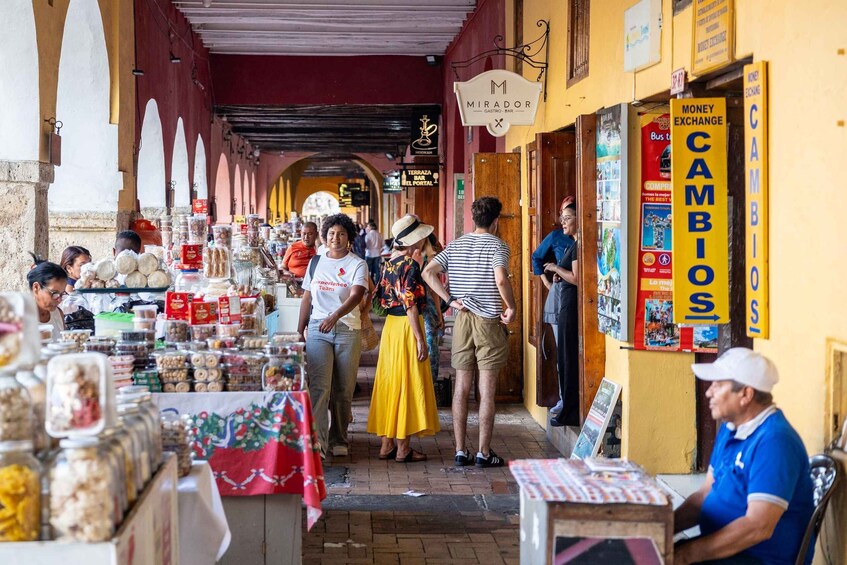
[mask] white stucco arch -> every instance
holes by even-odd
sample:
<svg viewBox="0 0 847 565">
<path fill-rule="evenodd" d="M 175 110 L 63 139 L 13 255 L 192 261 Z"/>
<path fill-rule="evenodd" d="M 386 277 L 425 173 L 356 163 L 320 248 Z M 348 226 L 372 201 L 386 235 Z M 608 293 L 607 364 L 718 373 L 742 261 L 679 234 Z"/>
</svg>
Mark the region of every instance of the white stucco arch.
<svg viewBox="0 0 847 565">
<path fill-rule="evenodd" d="M 181 116 L 177 121 L 171 168 L 171 181 L 175 182 L 174 207 L 186 207 L 191 205 L 191 199 L 190 192 L 188 156 L 184 125 Z"/>
<path fill-rule="evenodd" d="M 166 204 L 165 195 L 165 188 L 166 176 L 162 127 L 157 104 L 153 98 L 146 103 L 141 132 L 141 142 L 138 160 L 137 185 L 137 193 L 141 208 L 164 208 Z"/>
<path fill-rule="evenodd" d="M 0 50 L 0 69 L 4 69 L 5 80 L 0 80 L 0 132 L 5 132 L 0 138 L 0 160 L 39 160 L 39 140 L 41 124 L 39 120 L 39 98 L 38 55 L 33 7 L 32 0 L 4 0 L 3 15 L 0 19 L 0 36 L 4 45 Z"/>
<path fill-rule="evenodd" d="M 118 193 L 122 185 L 122 179 L 118 169 L 118 127 L 110 123 L 110 71 L 101 14 L 97 0 L 78 0 L 70 3 L 66 16 L 58 76 L 56 118 L 62 122 L 62 165 L 55 169 L 55 181 L 49 190 L 49 206 L 51 211 L 82 211 L 109 212 L 117 210 Z"/>
<path fill-rule="evenodd" d="M 236 163 L 233 187 L 233 197 L 236 201 L 235 215 L 244 215 L 245 213 L 243 194 L 243 178 L 240 165 Z"/>
<path fill-rule="evenodd" d="M 197 187 L 197 199 L 208 199 L 208 193 L 207 172 L 205 148 L 202 138 L 198 133 L 198 135 L 195 147 L 195 152 L 193 182 Z"/>
</svg>

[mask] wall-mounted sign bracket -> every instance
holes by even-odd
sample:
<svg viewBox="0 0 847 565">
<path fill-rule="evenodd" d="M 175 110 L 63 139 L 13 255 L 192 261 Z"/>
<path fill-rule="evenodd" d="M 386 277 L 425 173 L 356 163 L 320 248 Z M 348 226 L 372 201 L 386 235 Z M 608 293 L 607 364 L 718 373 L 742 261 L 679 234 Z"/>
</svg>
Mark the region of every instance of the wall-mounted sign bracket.
<svg viewBox="0 0 847 565">
<path fill-rule="evenodd" d="M 502 35 L 497 35 L 493 41 L 495 48 L 478 54 L 467 60 L 450 63 L 456 79 L 460 80 L 458 69 L 468 67 L 479 61 L 491 56 L 503 55 L 515 58 L 534 68 L 540 70 L 536 82 L 543 80 L 543 97 L 546 102 L 547 94 L 547 73 L 549 54 L 549 22 L 545 20 L 537 20 L 536 26 L 543 29 L 542 35 L 533 41 L 512 47 L 502 46 L 505 39 Z M 539 59 L 543 50 L 543 60 Z"/>
</svg>

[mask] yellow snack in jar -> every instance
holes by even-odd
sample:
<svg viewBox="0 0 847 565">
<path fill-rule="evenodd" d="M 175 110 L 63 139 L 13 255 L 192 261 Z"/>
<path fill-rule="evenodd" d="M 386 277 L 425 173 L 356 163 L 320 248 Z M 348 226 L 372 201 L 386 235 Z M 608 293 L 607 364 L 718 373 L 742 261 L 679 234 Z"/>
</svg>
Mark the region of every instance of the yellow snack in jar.
<svg viewBox="0 0 847 565">
<path fill-rule="evenodd" d="M 40 487 L 38 475 L 31 469 L 23 465 L 13 464 L 0 469 L 0 541 L 30 541 L 38 539 L 40 526 Z"/>
</svg>

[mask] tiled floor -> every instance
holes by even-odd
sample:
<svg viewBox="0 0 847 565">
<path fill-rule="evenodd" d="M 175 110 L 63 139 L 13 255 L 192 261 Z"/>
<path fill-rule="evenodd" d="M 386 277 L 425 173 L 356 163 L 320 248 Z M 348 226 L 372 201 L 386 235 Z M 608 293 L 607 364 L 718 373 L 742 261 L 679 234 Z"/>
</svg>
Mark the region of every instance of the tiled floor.
<svg viewBox="0 0 847 565">
<path fill-rule="evenodd" d="M 363 354 L 359 375 L 361 390 L 354 398 L 354 422 L 351 428 L 352 445 L 348 457 L 328 457 L 325 463 L 328 492 L 324 516 L 311 532 L 303 531 L 303 563 L 384 563 L 417 564 L 453 563 L 472 564 L 519 563 L 517 486 L 507 467 L 489 469 L 457 468 L 453 466 L 454 448 L 450 408 L 439 408 L 441 431 L 434 436 L 412 440 L 412 447 L 428 455 L 427 462 L 407 464 L 378 460 L 380 439 L 366 432 L 369 401 L 378 352 Z M 507 459 L 559 457 L 558 451 L 546 440 L 545 432 L 520 405 L 499 405 L 491 449 Z M 468 423 L 469 445 L 476 449 L 478 433 L 476 407 L 472 406 Z M 449 352 L 444 350 L 441 357 L 441 371 L 449 371 Z M 410 491 L 425 496 L 417 497 L 404 494 Z"/>
</svg>

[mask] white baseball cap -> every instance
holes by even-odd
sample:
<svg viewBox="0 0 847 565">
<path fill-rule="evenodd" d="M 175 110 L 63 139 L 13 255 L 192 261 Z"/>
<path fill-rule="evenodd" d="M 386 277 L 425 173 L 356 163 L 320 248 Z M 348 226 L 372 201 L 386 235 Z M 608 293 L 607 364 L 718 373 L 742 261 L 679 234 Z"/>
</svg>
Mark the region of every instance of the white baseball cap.
<svg viewBox="0 0 847 565">
<path fill-rule="evenodd" d="M 702 363 L 692 364 L 692 369 L 697 378 L 707 381 L 732 380 L 760 391 L 770 393 L 779 379 L 778 371 L 771 360 L 750 349 L 742 347 L 736 347 L 725 351 L 714 363 Z"/>
</svg>

